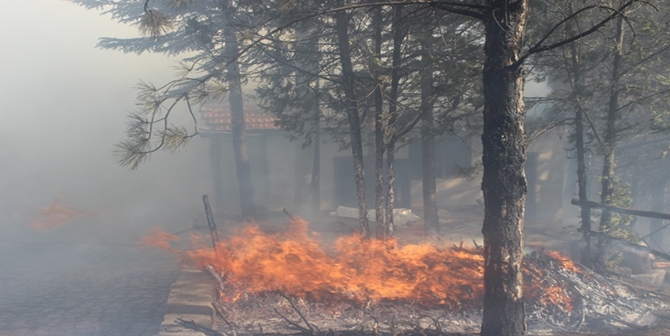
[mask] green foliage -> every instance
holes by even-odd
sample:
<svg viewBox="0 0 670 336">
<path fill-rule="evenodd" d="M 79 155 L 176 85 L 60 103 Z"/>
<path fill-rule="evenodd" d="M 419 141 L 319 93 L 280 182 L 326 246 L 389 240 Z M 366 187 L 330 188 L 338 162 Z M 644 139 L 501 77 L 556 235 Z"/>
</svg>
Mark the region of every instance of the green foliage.
<svg viewBox="0 0 670 336">
<path fill-rule="evenodd" d="M 601 224 L 600 231 L 610 237 L 621 239 L 631 242 L 636 242 L 640 239 L 631 228 L 631 224 L 634 216 L 615 213 L 612 213 L 610 222 Z M 607 205 L 625 208 L 630 208 L 633 204 L 633 200 L 630 185 L 621 181 L 617 178 L 615 178 L 612 184 L 613 193 Z"/>
<path fill-rule="evenodd" d="M 632 229 L 633 216 L 615 213 L 611 213 L 610 221 L 601 224 L 600 231 L 608 237 L 620 239 L 635 243 L 639 242 L 639 237 Z M 598 244 L 598 255 L 599 263 L 608 270 L 613 270 L 619 265 L 622 260 L 622 254 L 619 248 L 612 244 L 611 240 L 601 238 Z M 607 205 L 625 208 L 630 208 L 633 204 L 630 185 L 626 184 L 615 178 L 612 184 L 612 194 L 607 203 Z"/>
<path fill-rule="evenodd" d="M 174 23 L 171 17 L 163 13 L 156 10 L 150 9 L 146 9 L 144 14 L 141 19 L 138 25 L 138 29 L 143 35 L 148 36 L 155 39 L 162 35 L 166 34 L 174 28 Z"/>
</svg>

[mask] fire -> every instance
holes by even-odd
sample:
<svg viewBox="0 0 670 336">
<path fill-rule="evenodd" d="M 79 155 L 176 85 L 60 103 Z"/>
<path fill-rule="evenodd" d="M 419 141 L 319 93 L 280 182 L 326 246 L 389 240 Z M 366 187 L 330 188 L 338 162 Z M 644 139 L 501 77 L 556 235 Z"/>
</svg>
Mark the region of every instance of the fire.
<svg viewBox="0 0 670 336">
<path fill-rule="evenodd" d="M 577 266 L 576 266 L 572 260 L 556 251 L 544 251 L 545 254 L 550 257 L 558 261 L 561 266 L 562 267 L 572 272 L 577 273 L 581 273 L 581 272 Z"/>
<path fill-rule="evenodd" d="M 531 297 L 538 299 L 544 306 L 555 306 L 566 312 L 572 310 L 573 306 L 573 301 L 566 290 L 567 284 L 559 282 L 555 279 L 547 277 L 545 271 L 536 265 L 525 263 L 524 266 L 525 288 L 526 294 Z M 546 258 L 555 262 L 563 269 L 573 273 L 584 273 L 569 258 L 555 251 L 547 251 L 540 249 L 539 253 Z M 550 267 L 550 265 L 545 266 Z"/>
<path fill-rule="evenodd" d="M 568 297 L 561 287 L 554 285 L 544 288 L 544 293 L 541 294 L 541 300 L 543 304 L 547 305 L 552 304 L 563 308 L 563 309 L 568 311 L 572 309 L 572 301 L 569 296 Z"/>
<path fill-rule="evenodd" d="M 142 245 L 156 247 L 167 250 L 172 250 L 170 246 L 170 241 L 179 241 L 180 239 L 178 236 L 164 232 L 157 226 L 150 229 L 150 234 L 143 237 L 141 243 Z"/>
<path fill-rule="evenodd" d="M 39 215 L 35 217 L 30 225 L 31 227 L 40 229 L 49 230 L 61 227 L 74 220 L 84 217 L 93 217 L 94 214 L 78 211 L 66 205 L 57 196 L 49 206 L 40 208 Z"/>
<path fill-rule="evenodd" d="M 320 300 L 346 299 L 361 302 L 388 300 L 415 300 L 427 305 L 439 305 L 460 302 L 465 298 L 480 296 L 484 289 L 480 280 L 483 273 L 483 258 L 478 252 L 465 249 L 449 249 L 441 250 L 428 244 L 399 246 L 396 241 L 383 242 L 374 240 L 364 241 L 358 235 L 339 238 L 329 254 L 319 243 L 317 236 L 309 232 L 307 221 L 298 219 L 293 221 L 287 232 L 269 235 L 263 233 L 256 225 L 248 225 L 237 234 L 220 244 L 216 250 L 204 249 L 187 252 L 190 257 L 202 266 L 211 265 L 236 285 L 254 293 L 280 291 L 286 294 Z"/>
<path fill-rule="evenodd" d="M 216 249 L 198 249 L 184 252 L 200 266 L 211 266 L 224 277 L 226 285 L 223 300 L 232 302 L 248 294 L 257 294 L 278 291 L 284 294 L 314 300 L 336 301 L 341 300 L 363 304 L 371 302 L 390 301 L 414 302 L 424 307 L 440 307 L 479 306 L 483 293 L 483 272 L 484 258 L 481 250 L 458 247 L 444 248 L 428 243 L 400 245 L 395 239 L 385 242 L 374 240 L 364 240 L 358 235 L 341 237 L 329 249 L 323 248 L 318 235 L 309 231 L 307 222 L 301 219 L 292 220 L 287 232 L 271 234 L 263 233 L 257 225 L 249 224 L 218 245 Z M 567 310 L 572 308 L 570 299 L 560 287 L 553 283 L 546 283 L 540 270 L 524 270 L 530 272 L 529 293 L 547 304 L 551 303 Z M 564 268 L 571 270 L 569 265 L 578 270 L 568 259 L 558 254 L 547 254 L 548 258 L 556 259 Z M 167 248 L 167 240 L 160 240 L 162 248 Z"/>
</svg>

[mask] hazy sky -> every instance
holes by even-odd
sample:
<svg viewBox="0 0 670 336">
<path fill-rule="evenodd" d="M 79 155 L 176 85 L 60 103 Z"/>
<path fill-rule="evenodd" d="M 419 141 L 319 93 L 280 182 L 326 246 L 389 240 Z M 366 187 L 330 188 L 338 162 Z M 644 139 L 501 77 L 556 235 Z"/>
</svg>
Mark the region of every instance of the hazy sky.
<svg viewBox="0 0 670 336">
<path fill-rule="evenodd" d="M 116 165 L 111 154 L 112 147 L 124 134 L 126 114 L 134 108 L 135 94 L 133 87 L 140 79 L 160 84 L 171 79 L 174 62 L 162 55 L 146 54 L 140 56 L 95 48 L 99 37 L 132 37 L 137 35 L 134 28 L 121 25 L 95 11 L 88 11 L 69 2 L 57 0 L 4 0 L 0 6 L 0 29 L 2 77 L 0 84 L 0 206 L 0 229 L 23 227 L 40 207 L 47 205 L 59 195 L 69 204 L 82 211 L 111 213 L 114 221 L 145 216 L 147 221 L 159 221 L 168 215 L 147 215 L 148 208 L 161 208 L 155 204 L 174 209 L 175 204 L 187 199 L 185 208 L 194 208 L 198 204 L 197 173 L 190 169 L 193 158 L 199 156 L 197 144 L 174 156 L 162 152 L 154 156 L 150 163 L 136 172 L 130 172 Z"/>
</svg>

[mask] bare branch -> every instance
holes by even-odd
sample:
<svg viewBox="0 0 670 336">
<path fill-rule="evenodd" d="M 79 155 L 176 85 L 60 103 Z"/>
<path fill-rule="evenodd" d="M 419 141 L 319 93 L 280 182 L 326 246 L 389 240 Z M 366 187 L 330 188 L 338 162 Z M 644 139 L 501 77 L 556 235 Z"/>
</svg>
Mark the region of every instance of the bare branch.
<svg viewBox="0 0 670 336">
<path fill-rule="evenodd" d="M 589 29 L 570 37 L 550 45 L 545 45 L 537 44 L 528 50 L 515 62 L 510 67 L 512 68 L 520 66 L 528 57 L 539 52 L 548 51 L 557 48 L 575 41 L 587 36 L 597 31 L 606 24 L 616 18 L 623 15 L 624 10 L 640 0 L 629 0 L 617 9 L 604 6 L 591 6 L 587 9 L 600 8 L 611 11 L 611 14 Z M 567 21 L 565 18 L 549 31 L 552 32 Z M 581 10 L 570 16 L 567 18 L 571 18 L 578 13 L 583 12 Z M 548 37 L 546 36 L 540 41 L 543 41 Z"/>
<path fill-rule="evenodd" d="M 176 322 L 186 328 L 196 331 L 201 332 L 208 336 L 225 336 L 224 334 L 217 332 L 217 331 L 207 327 L 198 324 L 192 320 L 186 320 L 179 318 L 176 321 Z"/>
<path fill-rule="evenodd" d="M 308 330 L 296 324 L 289 321 L 289 320 L 284 317 L 284 319 L 285 319 L 295 326 L 298 326 L 301 330 L 306 331 L 312 334 L 314 333 L 314 330 L 312 326 L 307 320 L 301 312 L 287 296 L 281 292 L 278 291 L 278 294 L 288 301 L 291 306 L 298 314 L 303 321 L 307 326 Z M 279 313 L 275 308 L 275 312 Z"/>
<path fill-rule="evenodd" d="M 480 12 L 471 10 L 463 9 L 461 8 L 467 8 L 483 10 L 486 8 L 481 5 L 470 4 L 449 2 L 439 1 L 434 2 L 430 2 L 430 6 L 452 13 L 462 15 L 474 18 L 480 20 L 484 20 L 484 15 Z"/>
</svg>

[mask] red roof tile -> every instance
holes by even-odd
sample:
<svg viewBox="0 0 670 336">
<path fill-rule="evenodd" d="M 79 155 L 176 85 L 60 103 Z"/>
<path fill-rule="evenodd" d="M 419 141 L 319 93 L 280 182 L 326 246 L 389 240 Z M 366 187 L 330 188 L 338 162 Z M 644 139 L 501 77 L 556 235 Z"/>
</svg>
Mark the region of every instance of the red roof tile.
<svg viewBox="0 0 670 336">
<path fill-rule="evenodd" d="M 205 106 L 200 110 L 201 122 L 201 130 L 206 132 L 229 131 L 231 130 L 231 117 L 229 107 L 227 103 L 222 103 L 221 105 L 215 106 Z M 245 122 L 247 130 L 276 130 L 280 128 L 275 125 L 275 118 L 254 105 L 247 105 L 245 108 Z"/>
</svg>

